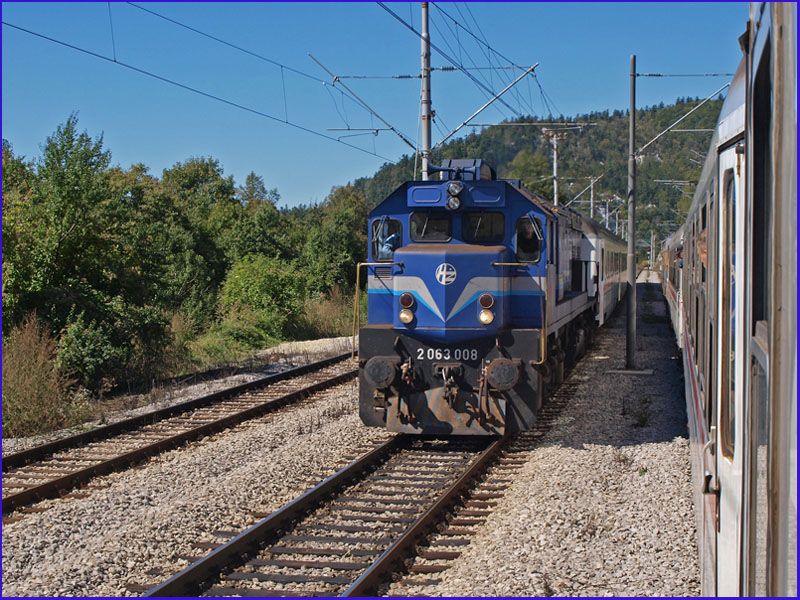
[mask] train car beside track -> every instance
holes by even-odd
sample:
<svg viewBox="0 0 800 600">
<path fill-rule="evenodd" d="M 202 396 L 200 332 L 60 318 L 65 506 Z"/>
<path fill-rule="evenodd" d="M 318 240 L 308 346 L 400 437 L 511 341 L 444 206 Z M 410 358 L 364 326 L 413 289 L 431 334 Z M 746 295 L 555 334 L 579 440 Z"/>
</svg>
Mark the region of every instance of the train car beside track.
<svg viewBox="0 0 800 600">
<path fill-rule="evenodd" d="M 797 560 L 796 551 L 797 346 L 796 247 L 796 4 L 753 3 L 747 30 L 740 40 L 745 53 L 725 100 L 686 222 L 663 246 L 661 258 L 663 286 L 683 357 L 703 590 L 703 595 L 796 595 Z"/>
<path fill-rule="evenodd" d="M 491 168 L 480 160 L 451 160 L 438 169 L 442 179 L 404 183 L 369 214 L 367 271 L 368 324 L 359 330 L 360 390 L 360 417 L 365 424 L 405 433 L 495 435 L 531 428 L 547 388 L 561 382 L 565 367 L 582 354 L 594 327 L 601 325 L 624 295 L 624 243 L 604 228 L 571 209 L 555 206 L 514 181 L 498 180 Z"/>
</svg>

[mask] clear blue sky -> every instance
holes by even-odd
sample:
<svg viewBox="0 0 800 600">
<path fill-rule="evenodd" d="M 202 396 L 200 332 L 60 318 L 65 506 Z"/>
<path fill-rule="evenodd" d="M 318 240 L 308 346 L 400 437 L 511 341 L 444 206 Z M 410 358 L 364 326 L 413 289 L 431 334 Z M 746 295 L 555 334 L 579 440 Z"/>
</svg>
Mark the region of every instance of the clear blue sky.
<svg viewBox="0 0 800 600">
<path fill-rule="evenodd" d="M 322 200 L 331 187 L 374 172 L 383 160 L 154 80 L 118 66 L 2 26 L 2 134 L 21 155 L 38 156 L 41 143 L 72 112 L 78 112 L 81 126 L 93 134 L 102 133 L 115 163 L 125 167 L 141 161 L 159 176 L 163 168 L 192 156 L 214 156 L 239 183 L 250 170 L 262 175 L 269 187 L 277 187 L 287 204 Z M 468 3 L 480 27 L 480 33 L 463 3 L 441 3 L 442 8 L 519 65 L 539 62 L 539 79 L 558 110 L 567 115 L 628 106 L 628 55 L 637 53 L 639 72 L 734 72 L 741 55 L 737 41 L 747 21 L 748 3 L 637 4 L 601 3 Z M 419 39 L 374 3 L 186 3 L 147 3 L 148 8 L 280 62 L 322 78 L 327 76 L 308 57 L 309 51 L 338 74 L 406 75 L 419 71 Z M 284 99 L 280 69 L 169 23 L 125 3 L 111 3 L 117 59 L 283 119 Z M 110 57 L 112 44 L 107 3 L 2 3 L 3 20 Z M 366 112 L 334 93 L 332 99 L 323 84 L 284 72 L 289 119 L 319 132 L 327 128 L 380 126 Z M 416 140 L 419 80 L 355 80 L 347 83 L 389 122 Z M 460 73 L 433 73 L 433 101 L 442 127 L 454 127 L 485 100 L 475 85 Z M 639 105 L 673 101 L 680 96 L 705 96 L 724 83 L 725 79 L 690 78 L 639 79 Z M 443 14 L 431 7 L 433 43 L 460 53 L 464 64 L 489 64 L 481 48 L 462 31 L 459 48 Z M 409 149 L 388 131 L 377 136 L 347 138 L 351 142 L 394 160 Z M 523 101 L 532 103 L 536 115 L 547 115 L 534 82 L 519 87 Z M 398 14 L 419 28 L 419 3 L 390 3 Z M 512 113 L 491 108 L 476 120 L 493 123 Z M 448 64 L 434 51 L 432 64 Z M 491 82 L 496 90 L 502 87 L 495 73 Z M 508 103 L 517 108 L 518 98 L 509 96 Z"/>
</svg>

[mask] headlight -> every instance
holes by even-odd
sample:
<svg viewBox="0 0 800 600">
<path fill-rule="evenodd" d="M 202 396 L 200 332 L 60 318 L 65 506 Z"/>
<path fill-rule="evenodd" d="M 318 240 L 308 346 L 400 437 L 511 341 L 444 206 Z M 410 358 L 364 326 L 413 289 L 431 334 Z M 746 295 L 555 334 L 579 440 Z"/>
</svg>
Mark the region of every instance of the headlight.
<svg viewBox="0 0 800 600">
<path fill-rule="evenodd" d="M 492 311 L 487 309 L 482 309 L 479 314 L 479 318 L 480 322 L 484 325 L 488 325 L 492 323 L 494 319 L 494 315 Z"/>
<path fill-rule="evenodd" d="M 449 196 L 447 203 L 447 208 L 453 211 L 457 210 L 461 204 L 461 200 L 456 196 Z"/>
<path fill-rule="evenodd" d="M 399 314 L 399 320 L 404 324 L 408 324 L 412 322 L 414 318 L 413 312 L 407 309 L 402 309 Z"/>
<path fill-rule="evenodd" d="M 458 180 L 453 180 L 448 183 L 447 188 L 448 194 L 452 196 L 458 196 L 462 191 L 464 186 L 462 181 Z"/>
<path fill-rule="evenodd" d="M 414 298 L 412 294 L 406 292 L 399 295 L 399 303 L 402 308 L 407 309 L 412 307 L 414 303 Z"/>
<path fill-rule="evenodd" d="M 483 293 L 479 298 L 479 303 L 481 308 L 488 309 L 493 306 L 495 301 L 493 296 L 487 293 Z"/>
</svg>

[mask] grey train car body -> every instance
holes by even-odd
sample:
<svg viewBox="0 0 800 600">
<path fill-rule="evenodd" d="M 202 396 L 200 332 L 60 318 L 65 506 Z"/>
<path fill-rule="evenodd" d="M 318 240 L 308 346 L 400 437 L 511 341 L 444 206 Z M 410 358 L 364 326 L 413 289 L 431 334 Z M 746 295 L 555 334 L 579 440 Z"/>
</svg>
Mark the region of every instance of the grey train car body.
<svg viewBox="0 0 800 600">
<path fill-rule="evenodd" d="M 745 53 L 724 103 L 685 225 L 665 241 L 661 255 L 662 285 L 683 357 L 703 595 L 796 595 L 796 447 L 797 392 L 796 289 L 796 5 L 753 3 L 747 31 L 740 41 Z"/>
</svg>

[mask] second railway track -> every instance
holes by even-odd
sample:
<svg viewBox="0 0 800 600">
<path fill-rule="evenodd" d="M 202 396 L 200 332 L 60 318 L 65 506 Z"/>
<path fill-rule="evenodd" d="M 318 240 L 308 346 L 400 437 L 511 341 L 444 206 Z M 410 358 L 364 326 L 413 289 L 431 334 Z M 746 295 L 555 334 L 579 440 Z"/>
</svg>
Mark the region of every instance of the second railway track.
<svg viewBox="0 0 800 600">
<path fill-rule="evenodd" d="M 354 378 L 358 372 L 347 354 L 305 365 L 176 405 L 3 457 L 2 485 L 3 489 L 2 511 L 4 515 L 43 499 L 54 498 L 99 476 L 122 469 L 166 450 L 252 419 Z"/>
</svg>

